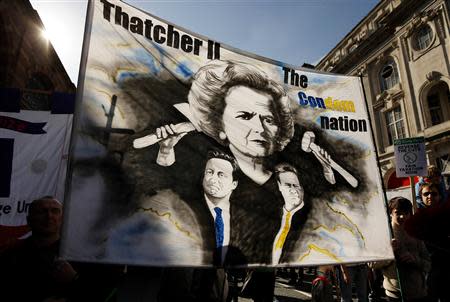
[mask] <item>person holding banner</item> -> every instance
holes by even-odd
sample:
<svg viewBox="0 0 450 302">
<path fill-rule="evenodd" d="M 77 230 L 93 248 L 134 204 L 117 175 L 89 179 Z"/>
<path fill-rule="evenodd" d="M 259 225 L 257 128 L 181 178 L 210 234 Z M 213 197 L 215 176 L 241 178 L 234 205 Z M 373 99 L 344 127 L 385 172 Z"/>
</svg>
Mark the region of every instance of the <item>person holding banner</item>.
<svg viewBox="0 0 450 302">
<path fill-rule="evenodd" d="M 60 233 L 61 229 L 63 208 L 61 203 L 52 196 L 45 196 L 33 201 L 30 205 L 27 217 L 27 222 L 33 234 L 0 255 L 0 265 L 1 269 L 0 280 L 2 290 L 2 301 L 20 301 L 35 302 L 49 301 L 102 301 L 111 294 L 117 282 L 122 277 L 122 270 L 120 266 L 115 267 L 99 266 L 92 264 L 73 263 L 59 258 Z"/>
<path fill-rule="evenodd" d="M 425 300 L 427 295 L 426 274 L 430 271 L 431 263 L 430 256 L 423 241 L 417 239 L 412 237 L 406 232 L 405 227 L 406 222 L 412 217 L 412 203 L 408 200 L 402 197 L 394 197 L 389 202 L 389 210 L 393 232 L 392 247 L 394 252 L 396 263 L 391 262 L 383 267 L 384 280 L 383 285 L 386 291 L 389 301 L 400 301 L 403 296 L 403 301 L 421 301 Z"/>
<path fill-rule="evenodd" d="M 66 261 L 57 259 L 59 246 L 60 232 L 62 220 L 62 204 L 57 200 L 51 196 L 46 196 L 39 199 L 35 200 L 30 204 L 27 221 L 32 231 L 32 235 L 26 239 L 21 241 L 17 246 L 3 254 L 0 260 L 2 271 L 0 282 L 2 288 L 9 289 L 1 294 L 6 301 L 40 301 L 47 299 L 67 298 L 73 294 L 72 290 L 78 278 L 78 273 L 70 263 Z M 25 291 L 21 286 L 26 284 L 27 288 Z"/>
<path fill-rule="evenodd" d="M 237 178 L 239 185 L 234 192 L 230 201 L 232 205 L 231 216 L 231 224 L 236 226 L 231 234 L 230 243 L 244 254 L 248 263 L 272 263 L 272 246 L 282 219 L 279 210 L 285 204 L 273 172 L 275 164 L 281 161 L 293 163 L 306 173 L 300 177 L 305 177 L 310 194 L 323 194 L 329 190 L 328 185 L 337 183 L 331 166 L 329 153 L 317 146 L 316 152 L 302 153 L 302 157 L 298 156 L 303 143 L 299 136 L 303 132 L 295 128 L 292 113 L 283 87 L 269 78 L 265 72 L 248 63 L 228 61 L 213 61 L 198 70 L 194 77 L 188 97 L 190 113 L 189 119 L 193 126 L 229 149 L 235 158 L 241 170 Z M 176 161 L 174 146 L 187 134 L 173 125 L 165 125 L 157 129 L 156 133 L 160 146 L 156 161 L 161 166 L 172 166 Z M 322 175 L 313 176 L 317 171 L 323 171 Z M 320 163 L 321 168 L 317 169 L 316 162 Z M 287 149 L 294 137 L 295 142 Z M 238 261 L 233 264 L 245 264 Z M 305 165 L 310 168 L 304 170 Z"/>
</svg>

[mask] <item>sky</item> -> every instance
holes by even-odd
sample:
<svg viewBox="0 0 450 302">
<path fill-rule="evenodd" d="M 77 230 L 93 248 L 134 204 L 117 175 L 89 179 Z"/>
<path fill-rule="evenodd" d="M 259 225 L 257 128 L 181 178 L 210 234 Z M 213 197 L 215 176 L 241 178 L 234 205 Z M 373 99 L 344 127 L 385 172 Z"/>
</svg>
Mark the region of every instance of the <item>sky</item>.
<svg viewBox="0 0 450 302">
<path fill-rule="evenodd" d="M 190 0 L 150 0 L 130 1 L 125 2 L 193 32 L 242 50 L 299 67 L 304 63 L 316 64 L 349 32 L 375 7 L 379 0 Z M 73 83 L 77 84 L 84 30 L 87 5 L 87 0 L 30 0 L 31 4 L 39 13 L 51 42 L 65 67 Z"/>
</svg>

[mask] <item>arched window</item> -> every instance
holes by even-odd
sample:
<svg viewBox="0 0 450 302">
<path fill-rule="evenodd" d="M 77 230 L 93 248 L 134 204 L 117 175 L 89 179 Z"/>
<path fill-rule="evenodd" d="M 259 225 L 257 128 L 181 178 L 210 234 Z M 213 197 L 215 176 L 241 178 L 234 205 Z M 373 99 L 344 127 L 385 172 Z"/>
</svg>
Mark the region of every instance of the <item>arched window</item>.
<svg viewBox="0 0 450 302">
<path fill-rule="evenodd" d="M 383 66 L 380 71 L 379 76 L 380 84 L 380 88 L 381 92 L 390 89 L 396 85 L 399 81 L 399 77 L 396 63 L 395 62 L 391 57 Z"/>
<path fill-rule="evenodd" d="M 415 49 L 420 51 L 425 49 L 431 44 L 433 36 L 433 31 L 429 25 L 422 25 L 417 31 L 414 36 L 414 47 Z"/>
<path fill-rule="evenodd" d="M 432 93 L 434 94 L 429 94 L 427 98 L 428 106 L 432 125 L 440 124 L 443 121 L 442 110 L 440 102 L 439 95 L 436 93 Z"/>
<path fill-rule="evenodd" d="M 436 85 L 432 87 L 428 93 L 426 101 L 427 102 L 429 118 L 429 125 L 432 126 L 439 124 L 446 121 L 450 119 L 450 94 L 449 89 L 447 83 L 441 82 Z"/>
</svg>

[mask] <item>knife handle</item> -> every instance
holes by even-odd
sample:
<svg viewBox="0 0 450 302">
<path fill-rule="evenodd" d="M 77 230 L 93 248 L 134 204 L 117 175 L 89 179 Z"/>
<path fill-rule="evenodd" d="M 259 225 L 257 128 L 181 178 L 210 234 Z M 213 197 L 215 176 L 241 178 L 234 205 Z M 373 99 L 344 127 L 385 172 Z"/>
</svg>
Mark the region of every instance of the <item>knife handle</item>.
<svg viewBox="0 0 450 302">
<path fill-rule="evenodd" d="M 164 139 L 162 138 L 158 138 L 155 133 L 139 138 L 135 139 L 133 142 L 133 147 L 137 149 L 144 148 L 152 145 Z M 174 125 L 174 129 L 178 134 L 195 131 L 196 130 L 193 124 L 189 122 L 182 122 L 184 123 L 179 123 Z"/>
</svg>

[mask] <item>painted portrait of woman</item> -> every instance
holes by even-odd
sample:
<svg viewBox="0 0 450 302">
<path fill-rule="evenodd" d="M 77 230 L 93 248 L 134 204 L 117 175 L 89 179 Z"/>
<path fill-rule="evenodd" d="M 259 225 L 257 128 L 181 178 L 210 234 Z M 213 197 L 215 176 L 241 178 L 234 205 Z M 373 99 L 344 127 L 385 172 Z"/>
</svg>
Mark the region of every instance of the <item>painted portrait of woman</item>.
<svg viewBox="0 0 450 302">
<path fill-rule="evenodd" d="M 180 131 L 172 123 L 156 128 L 156 135 L 159 141 L 159 150 L 155 162 L 162 167 L 170 167 L 174 171 L 180 154 L 176 151 L 178 144 L 193 145 L 193 137 L 206 136 L 219 143 L 210 147 L 221 148 L 234 157 L 239 165 L 238 185 L 231 197 L 231 210 L 232 228 L 230 244 L 245 256 L 238 260 L 231 260 L 232 264 L 253 263 L 271 263 L 272 244 L 277 232 L 281 219 L 280 212 L 284 203 L 274 176 L 273 170 L 277 157 L 290 158 L 295 162 L 301 159 L 293 159 L 291 154 L 284 154 L 283 151 L 294 137 L 294 119 L 283 86 L 269 78 L 265 72 L 248 63 L 229 61 L 213 61 L 198 70 L 194 76 L 188 96 L 189 107 L 191 115 L 190 120 L 201 132 L 191 133 Z M 315 160 L 316 171 L 305 172 L 318 174 L 325 182 L 331 185 L 335 183 L 335 176 L 330 166 L 328 153 L 321 148 L 313 157 L 309 154 L 308 161 Z M 188 185 L 189 181 L 178 180 Z M 184 189 L 195 191 L 195 187 Z M 298 146 L 297 155 L 302 151 Z M 194 194 L 185 192 L 185 196 Z M 201 170 L 191 167 L 190 170 Z"/>
</svg>

